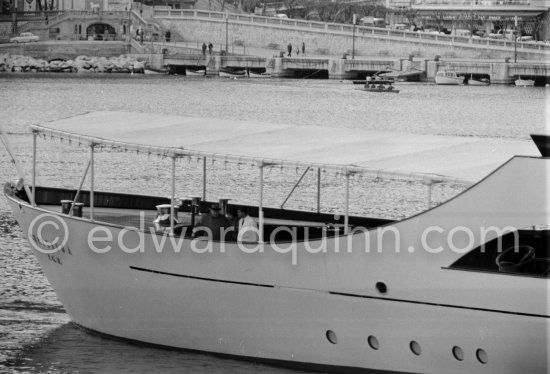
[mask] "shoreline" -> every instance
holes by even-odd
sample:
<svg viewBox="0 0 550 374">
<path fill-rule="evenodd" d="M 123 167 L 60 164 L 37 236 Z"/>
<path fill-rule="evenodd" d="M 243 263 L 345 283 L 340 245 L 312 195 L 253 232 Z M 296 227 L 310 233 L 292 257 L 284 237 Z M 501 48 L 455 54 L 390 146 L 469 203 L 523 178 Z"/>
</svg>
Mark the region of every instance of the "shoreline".
<svg viewBox="0 0 550 374">
<path fill-rule="evenodd" d="M 147 63 L 143 58 L 124 54 L 114 57 L 101 57 L 80 55 L 72 59 L 63 60 L 61 59 L 56 59 L 49 61 L 40 58 L 36 58 L 26 55 L 13 55 L 9 53 L 0 54 L 0 73 L 76 73 L 80 74 L 93 73 L 121 73 L 125 74 L 144 73 Z"/>
</svg>

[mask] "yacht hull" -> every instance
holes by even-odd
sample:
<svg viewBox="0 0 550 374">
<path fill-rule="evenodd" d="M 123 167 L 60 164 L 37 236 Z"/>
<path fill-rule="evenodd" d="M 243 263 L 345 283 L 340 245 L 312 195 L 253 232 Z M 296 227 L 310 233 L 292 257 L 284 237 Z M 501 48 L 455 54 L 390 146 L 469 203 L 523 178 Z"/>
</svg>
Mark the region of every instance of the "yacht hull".
<svg viewBox="0 0 550 374">
<path fill-rule="evenodd" d="M 549 171 L 546 160 L 525 158 L 522 163 L 516 159 L 488 180 L 447 203 L 394 226 L 400 233 L 399 250 L 381 253 L 393 242 L 381 233 L 326 239 L 326 252 L 312 253 L 306 245 L 318 246 L 320 242 L 298 243 L 295 252 L 269 244 L 257 247 L 254 243 L 241 248 L 235 243 L 220 243 L 171 237 L 125 229 L 115 225 L 73 217 L 30 205 L 7 193 L 9 203 L 22 230 L 34 244 L 33 251 L 50 283 L 73 321 L 86 328 L 105 334 L 152 344 L 270 361 L 341 368 L 417 373 L 546 373 L 548 369 L 549 346 L 548 279 L 447 269 L 458 255 L 445 252 L 430 256 L 404 250 L 419 245 L 419 229 L 437 223 L 445 230 L 464 219 L 461 210 L 476 215 L 475 204 L 483 211 L 492 212 L 479 218 L 498 226 L 501 220 L 522 227 L 548 218 L 547 211 L 537 204 Z M 64 244 L 56 253 L 43 253 L 50 249 L 33 231 L 43 215 L 65 229 Z M 505 207 L 493 199 L 479 199 L 497 185 L 510 178 L 515 173 L 531 190 L 527 198 L 514 195 L 513 183 L 501 196 L 507 203 Z M 102 230 L 96 237 L 112 239 L 90 243 L 90 234 Z M 44 237 L 48 240 L 59 233 L 46 231 Z M 366 252 L 366 243 L 379 243 Z M 54 230 L 53 225 L 45 225 L 43 230 Z M 504 215 L 509 211 L 515 212 L 510 218 Z"/>
</svg>

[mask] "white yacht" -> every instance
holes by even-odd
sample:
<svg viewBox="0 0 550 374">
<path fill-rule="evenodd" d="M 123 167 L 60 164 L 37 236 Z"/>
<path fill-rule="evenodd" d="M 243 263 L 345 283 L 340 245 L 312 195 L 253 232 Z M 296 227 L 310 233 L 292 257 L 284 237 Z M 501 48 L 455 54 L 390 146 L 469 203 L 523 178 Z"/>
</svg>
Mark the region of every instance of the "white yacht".
<svg viewBox="0 0 550 374">
<path fill-rule="evenodd" d="M 79 186 L 69 189 L 35 185 L 37 148 L 33 148 L 33 174 L 27 181 L 4 184 L 4 194 L 43 271 L 75 325 L 110 336 L 172 348 L 198 350 L 238 358 L 321 370 L 423 373 L 548 373 L 550 318 L 548 292 L 550 284 L 549 228 L 550 136 L 532 136 L 535 142 L 431 136 L 313 127 L 303 127 L 126 112 L 97 112 L 32 126 L 33 139 L 59 140 L 88 149 L 90 157 Z M 206 183 L 201 191 L 189 190 L 185 175 L 178 175 L 176 164 L 189 161 L 206 175 L 206 162 L 238 164 L 254 170 L 257 188 L 247 209 L 258 225 L 258 242 L 242 243 L 229 239 L 216 241 L 191 235 L 194 222 L 217 198 L 207 196 Z M 425 211 L 401 220 L 350 215 L 350 178 L 404 178 L 425 183 L 427 203 Z M 163 156 L 171 176 L 158 196 L 99 191 L 94 186 L 95 154 L 107 148 L 127 151 L 130 163 L 140 158 L 145 166 L 150 155 Z M 317 176 L 317 205 L 303 211 L 265 207 L 264 170 L 290 168 Z M 323 213 L 321 196 L 323 172 L 337 173 L 342 182 L 342 205 L 339 214 Z M 432 186 L 444 183 L 461 184 L 464 191 L 435 207 L 430 200 Z"/>
</svg>

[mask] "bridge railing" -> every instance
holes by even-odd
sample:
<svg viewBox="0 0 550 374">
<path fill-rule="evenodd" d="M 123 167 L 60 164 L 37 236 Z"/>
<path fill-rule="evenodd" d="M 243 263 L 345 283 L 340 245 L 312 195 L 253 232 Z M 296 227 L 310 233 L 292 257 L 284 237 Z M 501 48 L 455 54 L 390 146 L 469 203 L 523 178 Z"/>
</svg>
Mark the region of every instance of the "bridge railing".
<svg viewBox="0 0 550 374">
<path fill-rule="evenodd" d="M 477 46 L 482 45 L 497 47 L 510 47 L 514 45 L 514 41 L 506 40 L 485 38 L 481 39 L 450 35 L 436 34 L 403 30 L 398 30 L 365 26 L 356 26 L 355 28 L 357 35 L 372 35 L 415 40 L 425 40 L 443 42 L 451 44 L 457 43 L 462 44 L 468 44 Z M 267 17 L 250 14 L 227 14 L 227 20 L 243 23 L 262 24 L 276 26 L 287 26 L 297 28 L 320 30 L 324 30 L 328 32 L 336 32 L 353 33 L 353 26 L 348 24 L 332 23 L 314 21 L 287 19 L 281 19 L 273 17 Z M 226 18 L 226 13 L 220 12 L 186 9 L 154 9 L 154 17 L 175 18 L 197 18 L 223 20 Z M 550 45 L 545 43 L 524 43 L 518 42 L 516 47 L 526 49 L 549 51 Z"/>
</svg>

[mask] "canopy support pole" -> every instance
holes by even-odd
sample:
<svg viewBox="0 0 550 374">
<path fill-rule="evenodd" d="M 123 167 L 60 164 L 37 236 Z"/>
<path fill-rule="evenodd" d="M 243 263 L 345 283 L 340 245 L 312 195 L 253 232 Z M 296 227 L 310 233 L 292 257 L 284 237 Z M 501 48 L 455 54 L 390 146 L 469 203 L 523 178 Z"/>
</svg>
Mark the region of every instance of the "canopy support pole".
<svg viewBox="0 0 550 374">
<path fill-rule="evenodd" d="M 92 160 L 90 160 L 87 166 L 84 174 L 82 178 L 78 189 L 73 200 L 73 204 L 72 204 L 70 209 L 68 215 L 72 215 L 72 212 L 74 207 L 74 203 L 77 202 L 79 196 L 84 183 L 89 169 L 90 169 L 91 161 Z"/>
<path fill-rule="evenodd" d="M 427 206 L 427 207 L 429 210 L 432 206 L 432 199 L 433 187 L 434 187 L 439 184 L 441 184 L 444 182 L 434 181 L 430 181 L 426 183 L 428 187 Z"/>
<path fill-rule="evenodd" d="M 28 198 L 34 200 L 33 195 L 30 190 L 28 185 L 24 183 L 24 176 L 23 171 L 16 159 L 12 150 L 8 139 L 6 134 L 5 134 L 1 124 L 0 125 L 0 142 L 3 144 L 11 159 L 11 160 L 15 167 L 19 177 L 23 182 L 23 188 L 24 188 Z"/>
<path fill-rule="evenodd" d="M 174 213 L 175 193 L 175 189 L 176 167 L 176 157 L 172 155 L 172 165 L 171 186 L 171 198 L 170 219 L 170 234 L 174 236 Z"/>
<path fill-rule="evenodd" d="M 317 213 L 320 213 L 320 204 L 321 186 L 321 170 L 319 167 L 317 170 Z"/>
<path fill-rule="evenodd" d="M 345 198 L 345 208 L 344 229 L 344 234 L 347 235 L 349 230 L 348 226 L 349 224 L 349 184 L 350 176 L 349 172 L 346 172 L 346 177 Z"/>
<path fill-rule="evenodd" d="M 283 209 L 283 207 L 295 190 L 301 182 L 307 173 L 310 169 L 310 167 L 307 167 L 306 169 L 294 186 L 290 192 L 281 205 L 280 208 Z"/>
<path fill-rule="evenodd" d="M 36 208 L 36 201 L 35 197 L 36 193 L 36 165 L 37 157 L 36 159 L 37 151 L 37 134 L 34 130 L 33 133 L 33 153 L 32 180 L 32 206 Z"/>
<path fill-rule="evenodd" d="M 258 211 L 259 217 L 259 242 L 262 243 L 264 242 L 264 227 L 263 204 L 263 189 L 264 179 L 263 170 L 264 166 L 262 162 L 259 166 L 259 202 L 258 207 L 259 207 Z"/>
<path fill-rule="evenodd" d="M 90 220 L 94 221 L 94 181 L 95 183 L 94 176 L 94 145 L 92 142 L 91 146 L 90 163 L 91 172 L 90 170 Z"/>
<path fill-rule="evenodd" d="M 206 199 L 206 164 L 207 160 L 206 157 L 203 157 L 203 185 L 202 200 L 205 201 Z"/>
</svg>

